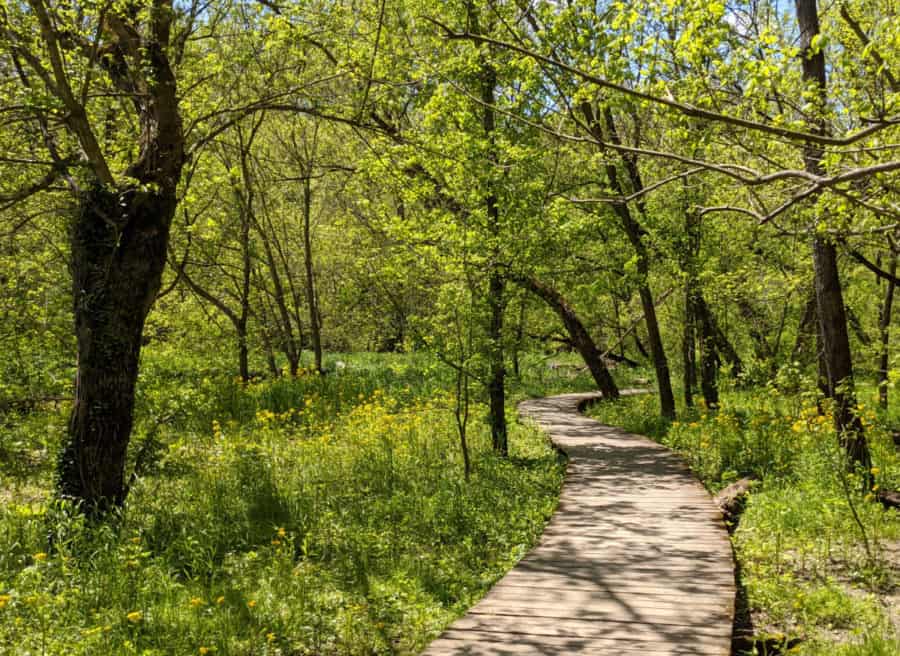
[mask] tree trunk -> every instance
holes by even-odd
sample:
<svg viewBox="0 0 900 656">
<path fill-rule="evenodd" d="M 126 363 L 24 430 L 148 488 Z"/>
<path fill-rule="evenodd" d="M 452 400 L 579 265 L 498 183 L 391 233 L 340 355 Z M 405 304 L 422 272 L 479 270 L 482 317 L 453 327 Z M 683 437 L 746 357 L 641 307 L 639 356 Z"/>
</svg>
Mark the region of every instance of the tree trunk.
<svg viewBox="0 0 900 656">
<path fill-rule="evenodd" d="M 649 255 L 643 239 L 645 231 L 632 214 L 627 202 L 616 202 L 612 206 L 620 220 L 624 231 L 635 251 L 637 258 L 637 270 L 640 278 L 639 293 L 648 334 L 649 345 L 657 378 L 662 416 L 673 420 L 676 415 L 674 395 L 671 384 L 671 377 L 662 341 L 652 293 L 649 284 Z M 587 123 L 600 142 L 605 141 L 602 127 L 590 103 L 586 102 L 580 106 Z M 643 188 L 635 159 L 623 156 L 622 160 L 631 181 L 632 193 L 640 192 Z M 626 196 L 626 189 L 613 162 L 606 164 L 606 174 L 611 188 L 620 196 Z M 618 145 L 622 143 L 617 131 L 611 110 L 607 107 L 602 110 L 605 127 L 610 142 Z"/>
<path fill-rule="evenodd" d="M 685 235 L 682 249 L 682 269 L 686 276 L 685 285 L 685 302 L 684 306 L 685 318 L 682 340 L 684 398 L 686 407 L 693 407 L 693 394 L 697 384 L 696 355 L 697 323 L 697 296 L 699 292 L 699 283 L 697 271 L 697 259 L 699 255 L 700 243 L 700 215 L 688 207 L 685 212 Z"/>
<path fill-rule="evenodd" d="M 639 290 L 648 333 L 648 339 L 658 383 L 662 416 L 671 419 L 676 417 L 674 394 L 671 385 L 670 373 L 661 337 L 653 299 L 651 291 L 647 284 L 642 284 Z M 639 273 L 641 268 L 639 263 Z"/>
<path fill-rule="evenodd" d="M 270 240 L 275 239 L 275 235 L 268 235 L 258 220 L 254 222 L 261 239 L 272 284 L 273 298 L 281 326 L 282 340 L 282 348 L 288 361 L 289 374 L 295 378 L 298 374 L 301 351 L 300 340 L 295 337 L 294 332 L 293 320 L 287 302 L 287 298 L 275 254 Z"/>
<path fill-rule="evenodd" d="M 685 286 L 685 320 L 682 338 L 683 376 L 684 397 L 685 407 L 693 407 L 693 392 L 697 383 L 696 368 L 696 339 L 693 291 L 690 279 Z"/>
<path fill-rule="evenodd" d="M 717 409 L 719 404 L 718 385 L 718 368 L 719 362 L 715 344 L 716 340 L 711 314 L 705 301 L 698 293 L 696 299 L 696 312 L 700 329 L 701 388 L 706 406 L 711 410 Z"/>
<path fill-rule="evenodd" d="M 889 342 L 893 300 L 895 288 L 894 280 L 888 280 L 886 284 L 885 296 L 879 314 L 879 338 L 880 342 L 878 374 L 879 403 L 882 408 L 888 408 L 888 379 L 889 357 Z M 892 277 L 896 276 L 898 258 L 895 253 L 891 258 L 890 271 Z"/>
<path fill-rule="evenodd" d="M 78 354 L 74 404 L 68 426 L 67 438 L 58 463 L 57 492 L 60 497 L 78 502 L 87 515 L 101 515 L 114 507 L 122 505 L 127 494 L 124 475 L 127 449 L 132 429 L 135 390 L 144 323 L 160 286 L 166 259 L 169 230 L 177 201 L 174 188 L 152 193 L 133 188 L 118 192 L 109 191 L 98 186 L 81 195 L 71 234 L 71 268 L 73 279 L 74 318 Z"/>
<path fill-rule="evenodd" d="M 128 491 L 124 476 L 128 444 L 130 440 L 143 327 L 159 290 L 166 261 L 170 227 L 178 201 L 177 189 L 185 159 L 184 140 L 176 80 L 167 56 L 173 13 L 164 6 L 150 13 L 148 33 L 132 40 L 117 39 L 112 59 L 124 52 L 121 61 L 137 62 L 140 66 L 106 67 L 113 85 L 135 104 L 140 133 L 135 140 L 138 153 L 122 177 L 139 181 L 134 185 L 117 184 L 91 129 L 87 112 L 68 88 L 67 72 L 55 67 L 56 86 L 47 86 L 69 108 L 63 121 L 79 144 L 93 174 L 77 197 L 77 209 L 70 232 L 74 322 L 77 350 L 75 399 L 57 469 L 56 493 L 60 498 L 72 500 L 89 516 L 100 516 L 124 503 Z M 31 3 L 42 15 L 45 42 L 54 29 L 41 3 Z"/>
<path fill-rule="evenodd" d="M 490 412 L 489 419 L 494 450 L 505 458 L 508 454 L 508 436 L 505 412 L 505 380 L 506 372 L 503 339 L 503 327 L 505 307 L 505 282 L 499 266 L 499 240 L 501 229 L 498 201 L 493 181 L 489 179 L 486 199 L 487 229 L 493 243 L 488 275 L 488 289 L 489 323 L 488 327 L 490 374 L 488 386 Z M 487 58 L 480 60 L 480 92 L 482 103 L 482 125 L 484 136 L 488 143 L 488 158 L 489 175 L 492 179 L 498 164 L 494 133 L 496 128 L 494 107 L 497 78 L 496 70 Z M 479 33 L 478 18 L 474 5 L 469 4 L 469 15 L 473 30 Z"/>
<path fill-rule="evenodd" d="M 235 326 L 237 334 L 238 346 L 239 374 L 244 384 L 250 380 L 248 348 L 248 333 L 247 329 L 250 305 L 249 297 L 251 289 L 252 257 L 250 246 L 250 210 L 248 201 L 247 206 L 242 207 L 241 228 L 242 274 L 240 293 L 240 308 L 237 322 Z M 242 194 L 236 192 L 240 199 Z"/>
<path fill-rule="evenodd" d="M 836 247 L 825 236 L 816 236 L 813 241 L 814 280 L 820 332 L 822 340 L 822 356 L 828 396 L 834 400 L 835 426 L 841 442 L 851 462 L 858 464 L 867 472 L 871 469 L 871 460 L 862 424 L 855 411 L 856 400 L 853 385 L 853 374 L 846 315 L 838 269 Z M 801 49 L 803 80 L 815 90 L 816 108 L 812 110 L 823 116 L 826 103 L 827 84 L 824 51 L 812 52 L 811 42 L 820 32 L 816 0 L 795 0 L 800 37 L 799 44 Z M 805 168 L 811 174 L 822 177 L 825 173 L 822 147 L 808 143 L 804 149 Z M 821 133 L 827 132 L 823 117 L 811 121 L 813 129 Z"/>
<path fill-rule="evenodd" d="M 615 399 L 619 397 L 619 391 L 602 358 L 601 354 L 594 341 L 573 309 L 557 290 L 536 278 L 527 276 L 517 276 L 515 281 L 550 305 L 562 321 L 570 337 L 571 342 L 579 352 L 603 395 L 606 399 Z"/>
<path fill-rule="evenodd" d="M 312 193 L 310 176 L 311 172 L 311 166 L 304 180 L 303 209 L 303 226 L 304 260 L 306 279 L 306 288 L 307 302 L 309 310 L 311 339 L 316 372 L 323 372 L 320 320 L 316 290 L 313 263 L 311 228 Z"/>
</svg>

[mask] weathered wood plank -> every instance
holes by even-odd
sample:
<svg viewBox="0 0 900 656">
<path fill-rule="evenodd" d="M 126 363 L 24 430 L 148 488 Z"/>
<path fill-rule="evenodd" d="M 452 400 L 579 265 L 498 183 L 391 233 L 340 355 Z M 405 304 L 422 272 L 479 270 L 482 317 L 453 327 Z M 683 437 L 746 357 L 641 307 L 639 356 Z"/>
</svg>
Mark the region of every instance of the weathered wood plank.
<svg viewBox="0 0 900 656">
<path fill-rule="evenodd" d="M 560 503 L 539 544 L 480 601 L 427 648 L 423 656 L 452 656 L 568 654 L 647 654 L 651 656 L 724 655 L 729 654 L 735 594 L 731 546 L 718 508 L 678 455 L 644 437 L 601 424 L 578 414 L 577 408 L 593 395 L 564 395 L 521 403 L 520 414 L 534 419 L 570 458 Z"/>
</svg>

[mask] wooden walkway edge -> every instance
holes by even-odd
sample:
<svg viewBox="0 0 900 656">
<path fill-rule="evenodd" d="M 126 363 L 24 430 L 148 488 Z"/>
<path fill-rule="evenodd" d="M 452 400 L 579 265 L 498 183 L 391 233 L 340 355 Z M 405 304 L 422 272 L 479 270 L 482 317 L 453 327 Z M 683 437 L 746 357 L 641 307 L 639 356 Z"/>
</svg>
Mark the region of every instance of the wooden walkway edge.
<svg viewBox="0 0 900 656">
<path fill-rule="evenodd" d="M 597 394 L 569 394 L 521 402 L 518 413 L 534 420 L 570 458 L 558 508 L 539 542 L 488 594 L 428 647 L 422 656 L 481 656 L 575 654 L 674 656 L 690 655 L 727 656 L 730 652 L 735 593 L 732 547 L 719 511 L 682 459 L 667 448 L 643 437 L 601 424 L 580 414 L 579 408 Z"/>
</svg>

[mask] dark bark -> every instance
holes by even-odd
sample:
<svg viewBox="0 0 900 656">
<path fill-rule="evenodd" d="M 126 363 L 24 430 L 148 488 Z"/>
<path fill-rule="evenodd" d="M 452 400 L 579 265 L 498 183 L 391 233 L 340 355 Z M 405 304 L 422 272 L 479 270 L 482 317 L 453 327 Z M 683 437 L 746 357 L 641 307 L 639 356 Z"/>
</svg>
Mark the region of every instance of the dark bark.
<svg viewBox="0 0 900 656">
<path fill-rule="evenodd" d="M 488 336 L 490 340 L 490 377 L 488 387 L 490 407 L 490 421 L 493 449 L 503 457 L 508 456 L 508 439 L 505 412 L 505 379 L 506 375 L 502 337 L 503 333 L 504 303 L 505 282 L 498 271 L 490 274 L 488 297 L 490 319 Z"/>
<path fill-rule="evenodd" d="M 488 274 L 488 296 L 489 320 L 488 327 L 490 375 L 488 384 L 489 404 L 489 417 L 493 449 L 504 458 L 508 455 L 508 434 L 505 413 L 505 382 L 506 372 L 503 339 L 503 330 L 505 307 L 505 281 L 500 267 L 498 246 L 501 229 L 499 206 L 494 183 L 489 180 L 486 199 L 487 229 L 494 243 Z M 496 128 L 494 107 L 497 78 L 496 70 L 487 58 L 482 58 L 479 64 L 480 72 L 480 88 L 483 134 L 489 145 L 487 161 L 491 177 L 498 165 L 494 135 Z M 473 32 L 480 33 L 478 15 L 474 5 L 470 3 L 468 13 Z"/>
<path fill-rule="evenodd" d="M 250 306 L 249 294 L 250 296 L 252 266 L 250 246 L 250 221 L 247 207 L 242 208 L 240 239 L 242 263 L 242 270 L 239 301 L 240 307 L 235 326 L 238 342 L 239 372 L 242 381 L 246 383 L 250 380 L 249 363 L 248 326 Z"/>
<path fill-rule="evenodd" d="M 603 360 L 601 353 L 583 323 L 569 303 L 556 289 L 534 277 L 526 276 L 518 276 L 513 279 L 524 288 L 543 300 L 558 314 L 568 332 L 571 343 L 578 350 L 604 397 L 608 399 L 614 399 L 619 397 L 619 391 Z"/>
<path fill-rule="evenodd" d="M 309 309 L 310 331 L 316 372 L 323 372 L 320 315 L 318 307 L 318 298 L 316 293 L 313 260 L 311 225 L 312 190 L 309 170 L 304 180 L 303 209 L 304 268 L 305 266 L 307 304 Z"/>
<path fill-rule="evenodd" d="M 73 222 L 71 234 L 71 269 L 73 282 L 74 314 L 78 356 L 74 403 L 68 426 L 67 439 L 59 459 L 57 474 L 57 492 L 60 497 L 80 503 L 85 513 L 100 515 L 124 502 L 127 492 L 125 481 L 126 455 L 132 429 L 135 391 L 144 322 L 160 287 L 166 259 L 169 230 L 177 201 L 174 186 L 152 193 L 129 188 L 119 192 L 106 190 L 98 185 L 80 196 L 78 213 Z"/>
<path fill-rule="evenodd" d="M 700 332 L 700 369 L 701 387 L 707 409 L 717 409 L 719 402 L 718 389 L 718 368 L 719 362 L 716 347 L 715 332 L 713 328 L 711 314 L 703 298 L 698 292 L 696 299 L 696 311 Z"/>
<path fill-rule="evenodd" d="M 294 325 L 294 318 L 289 307 L 287 292 L 284 285 L 276 254 L 276 249 L 280 250 L 277 236 L 271 223 L 267 217 L 265 227 L 254 214 L 254 224 L 261 241 L 265 255 L 269 278 L 272 284 L 271 296 L 275 306 L 274 313 L 277 317 L 281 339 L 281 346 L 288 362 L 288 371 L 291 376 L 297 376 L 299 371 L 302 337 L 295 336 Z M 264 337 L 267 341 L 266 346 L 269 350 L 272 337 L 267 328 L 263 328 Z M 286 266 L 285 270 L 290 280 L 290 273 Z M 260 288 L 265 289 L 265 285 L 261 284 Z"/>
<path fill-rule="evenodd" d="M 834 400 L 835 426 L 842 444 L 851 462 L 860 465 L 867 473 L 871 467 L 871 460 L 862 424 L 855 410 L 856 401 L 853 386 L 853 371 L 846 315 L 838 269 L 836 247 L 826 236 L 815 236 L 813 243 L 813 254 L 815 289 L 822 348 L 821 355 L 826 381 L 827 395 Z M 800 37 L 803 79 L 814 91 L 817 116 L 810 122 L 815 132 L 824 134 L 827 130 L 823 117 L 826 103 L 827 85 L 824 53 L 821 48 L 815 53 L 811 47 L 812 40 L 820 33 L 817 0 L 795 0 Z M 808 142 L 803 151 L 806 171 L 818 176 L 825 175 L 822 147 Z"/>
<path fill-rule="evenodd" d="M 878 371 L 877 377 L 879 393 L 879 405 L 884 408 L 888 408 L 888 380 L 890 327 L 895 286 L 893 280 L 889 280 L 886 285 L 885 293 L 879 314 L 879 346 Z M 896 254 L 891 257 L 890 272 L 892 276 L 896 275 L 898 258 Z"/>
<path fill-rule="evenodd" d="M 129 76 L 111 75 L 114 85 L 133 99 L 140 128 L 137 157 L 126 172 L 138 185 L 117 185 L 90 128 L 88 115 L 69 91 L 60 94 L 71 112 L 68 126 L 86 154 L 93 180 L 81 191 L 70 235 L 75 330 L 78 356 L 74 403 L 57 470 L 57 496 L 74 501 L 88 514 L 101 515 L 124 503 L 128 491 L 125 479 L 125 464 L 133 423 L 133 410 L 143 328 L 148 314 L 159 291 L 166 260 L 170 228 L 177 203 L 177 189 L 185 159 L 184 138 L 175 77 L 166 55 L 173 12 L 158 8 L 150 16 L 147 36 L 139 44 L 118 40 L 119 54 L 103 61 L 104 66 L 129 54 Z M 45 40 L 55 33 L 44 13 Z"/>
</svg>

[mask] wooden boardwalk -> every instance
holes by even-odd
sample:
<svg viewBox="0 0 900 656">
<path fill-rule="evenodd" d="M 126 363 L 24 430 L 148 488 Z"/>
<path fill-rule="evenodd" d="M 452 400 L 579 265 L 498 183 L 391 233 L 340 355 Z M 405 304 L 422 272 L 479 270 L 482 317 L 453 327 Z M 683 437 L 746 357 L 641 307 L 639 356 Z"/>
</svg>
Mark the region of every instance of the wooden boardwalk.
<svg viewBox="0 0 900 656">
<path fill-rule="evenodd" d="M 694 655 L 727 656 L 730 652 L 735 593 L 732 550 L 720 513 L 703 487 L 676 454 L 651 440 L 600 424 L 579 414 L 579 405 L 597 397 L 591 394 L 570 394 L 523 402 L 518 412 L 534 419 L 571 458 L 559 505 L 539 544 L 474 606 L 426 649 L 423 656 L 446 656 L 583 654 L 669 656 Z"/>
</svg>

